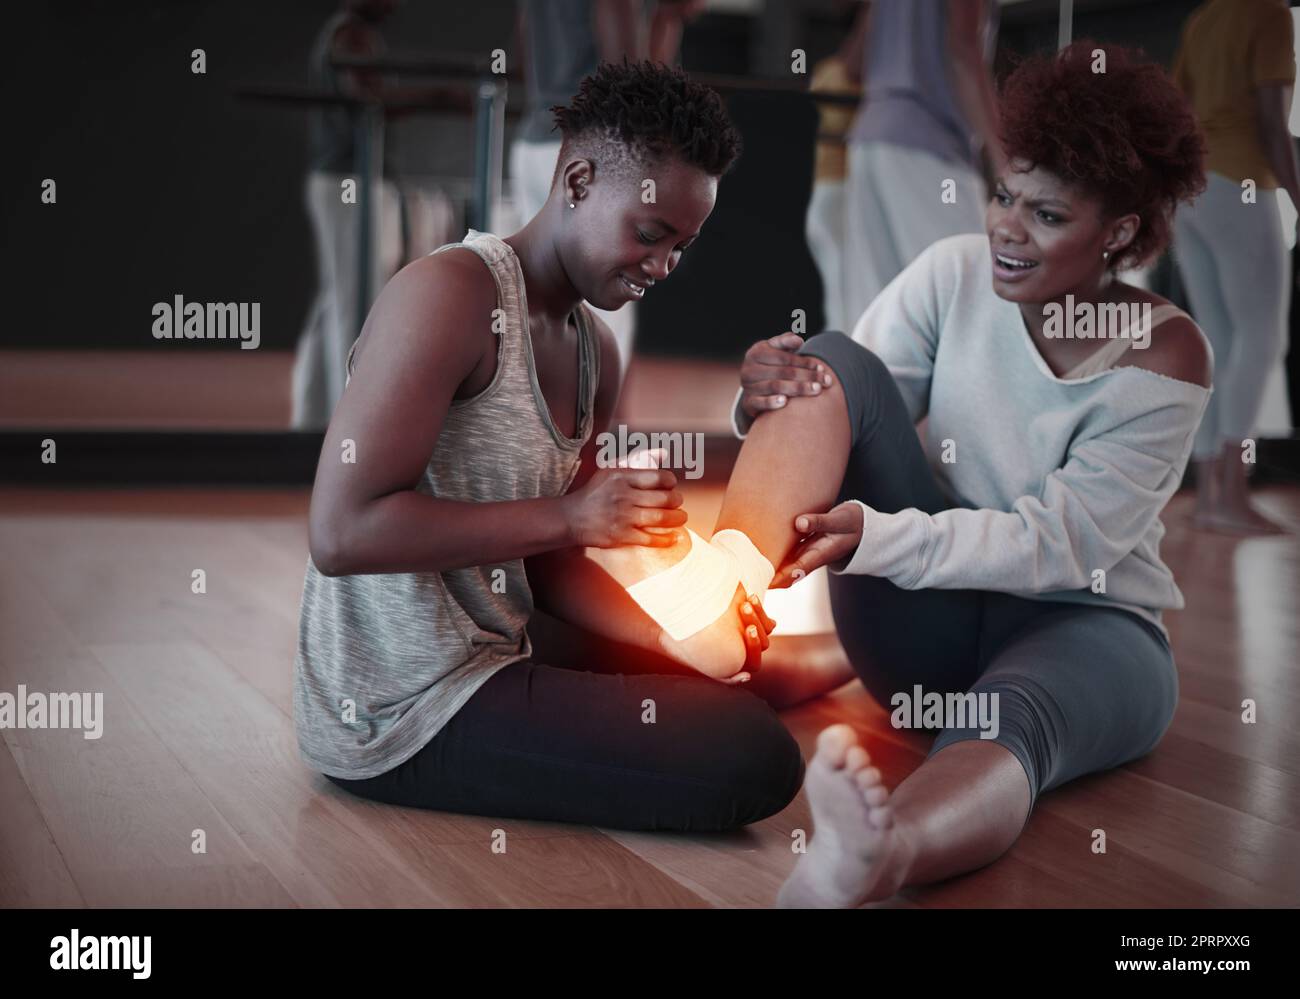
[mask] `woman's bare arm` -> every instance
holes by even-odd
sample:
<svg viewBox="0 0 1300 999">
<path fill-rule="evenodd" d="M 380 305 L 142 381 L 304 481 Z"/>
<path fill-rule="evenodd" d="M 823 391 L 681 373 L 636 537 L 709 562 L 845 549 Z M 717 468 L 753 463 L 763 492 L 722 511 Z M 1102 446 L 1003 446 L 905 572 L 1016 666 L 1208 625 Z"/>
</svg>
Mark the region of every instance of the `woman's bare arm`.
<svg viewBox="0 0 1300 999">
<path fill-rule="evenodd" d="M 564 545 L 569 541 L 561 497 L 492 503 L 461 502 L 436 498 L 415 491 L 436 444 L 446 413 L 460 385 L 473 376 L 485 386 L 495 369 L 495 339 L 491 331 L 491 311 L 497 307 L 495 284 L 481 261 L 455 250 L 409 264 L 386 286 L 364 326 L 365 347 L 329 424 L 317 470 L 310 510 L 310 551 L 317 568 L 326 575 L 434 571 L 509 560 Z M 355 461 L 344 461 L 348 441 Z"/>
<path fill-rule="evenodd" d="M 1293 88 L 1290 84 L 1276 83 L 1258 87 L 1255 92 L 1261 142 L 1270 164 L 1280 183 L 1290 196 L 1294 205 L 1300 210 L 1300 173 L 1288 121 L 1292 99 Z"/>
<path fill-rule="evenodd" d="M 525 563 L 536 606 L 552 616 L 595 633 L 642 648 L 658 651 L 661 629 L 605 570 L 587 558 L 583 547 L 571 546 L 531 556 Z M 597 320 L 598 339 L 601 357 L 601 375 L 596 394 L 592 437 L 583 445 L 581 465 L 569 492 L 579 489 L 594 473 L 598 435 L 610 427 L 618 400 L 620 372 L 616 342 L 606 326 Z M 675 504 L 680 505 L 681 495 L 675 495 Z"/>
</svg>

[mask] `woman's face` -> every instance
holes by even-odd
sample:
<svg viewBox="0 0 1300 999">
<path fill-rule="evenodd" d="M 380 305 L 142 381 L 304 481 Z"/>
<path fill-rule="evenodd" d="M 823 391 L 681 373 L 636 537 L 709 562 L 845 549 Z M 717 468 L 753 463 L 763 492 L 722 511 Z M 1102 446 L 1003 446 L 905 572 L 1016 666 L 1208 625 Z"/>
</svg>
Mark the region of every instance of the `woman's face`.
<svg viewBox="0 0 1300 999">
<path fill-rule="evenodd" d="M 566 272 L 583 298 L 598 308 L 613 312 L 628 302 L 642 300 L 655 283 L 666 278 L 677 265 L 684 250 L 694 242 L 715 204 L 718 178 L 674 158 L 660 165 L 645 167 L 645 178 L 595 175 L 582 189 L 586 192 L 574 212 L 565 207 L 565 215 L 572 215 L 569 249 L 565 256 Z M 644 183 L 652 179 L 654 188 Z"/>
<path fill-rule="evenodd" d="M 1121 248 L 1116 241 L 1126 246 L 1136 229 L 1136 216 L 1125 216 L 1123 220 L 1105 220 L 1100 200 L 1082 193 L 1040 167 L 1029 169 L 1025 161 L 1012 161 L 1011 166 L 997 182 L 986 213 L 986 230 L 990 243 L 994 293 L 1007 300 L 1022 303 L 1039 303 L 1059 299 L 1072 292 L 1094 290 L 1106 266 L 1102 251 Z"/>
</svg>

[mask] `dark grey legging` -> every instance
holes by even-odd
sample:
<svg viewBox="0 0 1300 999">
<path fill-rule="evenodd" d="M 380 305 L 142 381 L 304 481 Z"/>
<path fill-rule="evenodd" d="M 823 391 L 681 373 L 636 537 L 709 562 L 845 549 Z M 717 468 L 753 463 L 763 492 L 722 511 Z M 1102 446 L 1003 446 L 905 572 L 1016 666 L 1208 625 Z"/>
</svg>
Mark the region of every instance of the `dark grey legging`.
<svg viewBox="0 0 1300 999">
<path fill-rule="evenodd" d="M 1135 614 L 1117 608 L 1038 600 L 980 590 L 904 590 L 885 579 L 862 575 L 830 576 L 830 590 L 835 626 L 851 663 L 873 697 L 888 710 L 895 692 L 965 692 L 998 694 L 1000 732 L 994 741 L 1016 754 L 1029 779 L 1032 806 L 1040 793 L 1087 773 L 1109 769 L 1146 754 L 1156 746 L 1171 721 L 1179 692 L 1172 652 L 1159 628 Z M 913 507 L 932 514 L 953 506 L 938 486 L 892 374 L 875 354 L 836 331 L 813 336 L 800 350 L 828 363 L 844 388 L 852 429 L 852 450 L 839 501 L 855 498 L 884 513 Z M 980 737 L 972 725 L 940 730 L 929 755 L 957 741 Z"/>
</svg>

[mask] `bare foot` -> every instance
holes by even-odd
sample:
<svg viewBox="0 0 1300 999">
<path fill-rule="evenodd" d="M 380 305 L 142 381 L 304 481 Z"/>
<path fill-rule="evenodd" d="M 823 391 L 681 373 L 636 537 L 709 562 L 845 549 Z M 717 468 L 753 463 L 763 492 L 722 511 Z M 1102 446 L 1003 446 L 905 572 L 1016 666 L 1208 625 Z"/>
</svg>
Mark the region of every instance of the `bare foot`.
<svg viewBox="0 0 1300 999">
<path fill-rule="evenodd" d="M 850 908 L 889 897 L 900 888 L 905 872 L 903 861 L 906 850 L 878 769 L 869 765 L 870 758 L 849 726 L 841 724 L 829 727 L 819 734 L 815 756 L 808 767 L 805 785 L 814 818 L 815 836 L 780 891 L 776 903 L 783 908 Z"/>
<path fill-rule="evenodd" d="M 738 608 L 746 598 L 738 581 L 730 609 L 719 616 L 712 624 L 688 638 L 679 641 L 672 639 L 666 632 L 660 631 L 660 647 L 664 654 L 715 679 L 729 678 L 740 672 L 746 663 L 746 651 Z M 605 549 L 587 549 L 587 557 L 598 564 L 625 588 L 675 565 L 690 552 L 691 542 L 685 531 L 674 531 L 676 543 L 670 547 L 627 546 Z"/>
<path fill-rule="evenodd" d="M 1196 510 L 1191 520 L 1194 527 L 1211 532 L 1236 536 L 1268 536 L 1290 533 L 1287 529 L 1273 521 L 1250 505 L 1238 508 L 1226 508 L 1221 506 L 1216 508 Z"/>
<path fill-rule="evenodd" d="M 1198 500 L 1192 523 L 1197 528 L 1223 534 L 1238 536 L 1267 536 L 1290 533 L 1288 529 L 1277 523 L 1257 509 L 1251 501 L 1250 487 L 1251 467 L 1240 460 L 1233 448 L 1226 447 L 1216 461 L 1203 469 L 1198 466 L 1198 476 L 1202 470 L 1208 472 L 1205 491 L 1198 488 Z"/>
<path fill-rule="evenodd" d="M 747 653 L 741 629 L 740 605 L 746 600 L 742 588 L 737 584 L 730 608 L 715 620 L 711 625 L 683 640 L 675 640 L 662 630 L 660 634 L 660 646 L 665 655 L 715 679 L 729 678 L 741 671 L 746 662 Z"/>
</svg>

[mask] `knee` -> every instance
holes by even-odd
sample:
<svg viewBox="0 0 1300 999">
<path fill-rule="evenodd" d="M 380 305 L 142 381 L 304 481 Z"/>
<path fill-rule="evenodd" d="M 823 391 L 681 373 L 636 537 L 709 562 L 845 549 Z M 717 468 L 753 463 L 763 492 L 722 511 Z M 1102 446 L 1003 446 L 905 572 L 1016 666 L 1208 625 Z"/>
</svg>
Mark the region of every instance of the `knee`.
<svg viewBox="0 0 1300 999">
<path fill-rule="evenodd" d="M 710 764 L 712 780 L 724 789 L 731 805 L 729 821 L 724 819 L 723 826 L 733 828 L 759 821 L 781 811 L 795 798 L 803 783 L 805 765 L 798 743 L 768 704 L 747 691 L 738 693 L 727 713 L 728 721 L 717 735 L 719 748 Z"/>
<path fill-rule="evenodd" d="M 800 349 L 799 353 L 817 357 L 830 367 L 844 393 L 846 402 L 851 413 L 870 412 L 894 384 L 893 376 L 884 361 L 875 353 L 839 331 L 829 330 L 809 338 Z"/>
<path fill-rule="evenodd" d="M 1172 723 L 1179 699 L 1179 687 L 1176 667 L 1171 656 L 1167 662 L 1162 662 L 1157 668 L 1157 675 L 1152 685 L 1152 693 L 1145 711 L 1145 725 L 1139 722 L 1139 729 L 1145 728 L 1147 736 L 1140 749 L 1127 759 L 1136 759 L 1146 755 L 1155 749 Z"/>
<path fill-rule="evenodd" d="M 799 350 L 800 354 L 815 356 L 828 364 L 839 374 L 843 370 L 842 380 L 847 380 L 851 374 L 857 374 L 869 380 L 892 377 L 883 361 L 873 351 L 854 340 L 842 331 L 826 330 L 807 339 Z"/>
<path fill-rule="evenodd" d="M 936 747 L 963 738 L 976 737 L 997 743 L 1012 753 L 1021 763 L 1029 783 L 1032 801 L 1053 782 L 1057 769 L 1059 750 L 1056 734 L 1063 730 L 1067 720 L 1056 716 L 1050 706 L 1050 698 L 1041 697 L 1030 685 L 1009 678 L 985 684 L 976 684 L 970 692 L 990 698 L 992 726 L 974 726 L 963 728 L 947 728 L 936 741 Z M 970 730 L 980 728 L 978 733 Z"/>
</svg>

